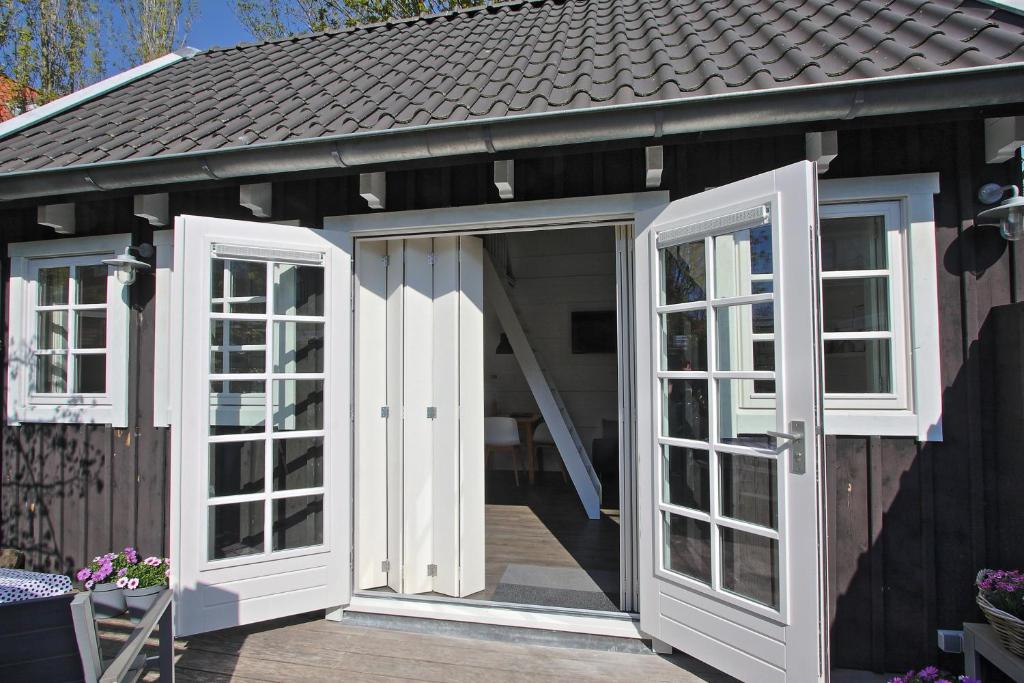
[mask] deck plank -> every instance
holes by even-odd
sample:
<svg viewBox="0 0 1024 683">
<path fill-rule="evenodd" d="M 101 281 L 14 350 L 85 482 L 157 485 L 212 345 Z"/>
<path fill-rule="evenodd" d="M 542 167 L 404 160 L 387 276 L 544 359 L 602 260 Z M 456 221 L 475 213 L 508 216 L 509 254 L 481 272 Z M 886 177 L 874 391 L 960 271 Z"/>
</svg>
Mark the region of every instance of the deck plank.
<svg viewBox="0 0 1024 683">
<path fill-rule="evenodd" d="M 434 681 L 438 683 L 466 683 L 485 680 L 489 683 L 551 682 L 568 680 L 619 682 L 642 680 L 652 683 L 724 683 L 733 680 L 686 656 L 664 657 L 522 644 L 370 628 L 322 620 L 299 620 L 291 619 L 190 637 L 179 643 L 177 651 L 177 670 L 180 680 L 229 681 L 333 680 L 380 681 Z"/>
</svg>

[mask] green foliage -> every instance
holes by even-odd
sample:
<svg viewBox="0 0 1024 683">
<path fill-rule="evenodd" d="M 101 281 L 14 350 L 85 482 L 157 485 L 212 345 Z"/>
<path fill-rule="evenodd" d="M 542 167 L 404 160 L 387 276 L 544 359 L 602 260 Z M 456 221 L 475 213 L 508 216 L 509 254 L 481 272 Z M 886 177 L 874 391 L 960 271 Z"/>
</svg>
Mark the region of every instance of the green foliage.
<svg viewBox="0 0 1024 683">
<path fill-rule="evenodd" d="M 24 98 L 23 86 L 29 86 L 38 92 L 36 103 L 41 104 L 81 88 L 103 73 L 104 56 L 99 39 L 101 15 L 96 2 L 89 0 L 0 0 L 0 50 L 3 71 L 20 85 L 16 98 Z M 16 101 L 9 104 L 23 108 L 26 103 Z"/>
<path fill-rule="evenodd" d="M 191 27 L 191 23 L 197 12 L 197 0 L 114 0 L 114 5 L 127 30 L 119 34 L 121 55 L 125 61 L 124 68 L 144 63 L 165 55 L 184 44 L 184 37 Z"/>
<path fill-rule="evenodd" d="M 247 30 L 255 39 L 274 39 L 297 33 L 328 30 L 352 25 L 413 16 L 423 13 L 435 13 L 484 4 L 483 0 L 349 0 L 345 1 L 333 0 L 234 0 L 236 15 Z"/>
</svg>

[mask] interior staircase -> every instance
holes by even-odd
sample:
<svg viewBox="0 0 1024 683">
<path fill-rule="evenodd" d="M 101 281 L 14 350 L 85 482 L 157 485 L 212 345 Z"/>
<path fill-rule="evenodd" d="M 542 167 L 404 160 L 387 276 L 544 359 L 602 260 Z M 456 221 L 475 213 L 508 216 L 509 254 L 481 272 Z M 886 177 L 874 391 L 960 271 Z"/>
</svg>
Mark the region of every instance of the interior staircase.
<svg viewBox="0 0 1024 683">
<path fill-rule="evenodd" d="M 509 340 L 516 358 L 564 464 L 565 469 L 579 496 L 586 513 L 590 519 L 600 519 L 601 484 L 585 448 L 574 426 L 563 401 L 550 375 L 543 366 L 537 352 L 533 348 L 521 323 L 505 284 L 504 278 L 500 277 L 491 259 L 489 252 L 485 251 L 484 266 L 485 291 L 491 295 L 491 302 L 503 329 Z"/>
</svg>

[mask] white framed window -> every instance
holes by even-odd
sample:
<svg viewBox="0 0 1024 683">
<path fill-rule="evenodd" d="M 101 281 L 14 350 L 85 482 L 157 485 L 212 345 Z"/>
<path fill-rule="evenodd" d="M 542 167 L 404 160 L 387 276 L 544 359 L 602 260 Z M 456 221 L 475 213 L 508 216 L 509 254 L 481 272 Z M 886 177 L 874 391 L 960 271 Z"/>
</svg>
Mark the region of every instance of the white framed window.
<svg viewBox="0 0 1024 683">
<path fill-rule="evenodd" d="M 934 197 L 940 191 L 938 173 L 822 180 L 819 191 L 821 235 L 822 293 L 825 392 L 825 429 L 828 434 L 913 436 L 922 441 L 942 441 L 941 392 Z"/>
<path fill-rule="evenodd" d="M 939 191 L 937 174 L 910 175 L 821 181 L 819 202 L 825 408 L 825 430 L 829 434 L 913 436 L 921 440 L 941 440 L 941 387 L 939 363 L 933 196 Z M 774 312 L 768 304 L 739 307 L 719 322 L 734 330 L 730 348 L 718 350 L 738 366 L 762 372 L 774 370 Z M 743 291 L 753 294 L 771 291 L 770 252 L 758 255 L 765 240 L 752 231 L 748 241 L 740 241 L 732 252 L 719 254 L 718 270 L 732 273 L 743 282 Z M 746 428 L 753 430 L 774 414 L 774 382 L 766 380 L 743 380 L 734 410 Z"/>
<path fill-rule="evenodd" d="M 9 244 L 8 252 L 11 260 L 8 359 L 9 376 L 7 422 L 94 423 L 127 427 L 129 302 L 127 287 L 119 282 L 113 270 L 101 262 L 120 253 L 132 242 L 129 234 L 118 234 Z"/>
</svg>

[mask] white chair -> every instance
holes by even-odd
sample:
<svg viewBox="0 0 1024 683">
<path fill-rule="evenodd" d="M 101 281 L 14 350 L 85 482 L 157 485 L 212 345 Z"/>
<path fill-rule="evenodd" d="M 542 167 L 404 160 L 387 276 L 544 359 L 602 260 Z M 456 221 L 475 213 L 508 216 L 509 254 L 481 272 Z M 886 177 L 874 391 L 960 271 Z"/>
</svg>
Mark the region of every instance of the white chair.
<svg viewBox="0 0 1024 683">
<path fill-rule="evenodd" d="M 534 429 L 533 440 L 534 447 L 538 452 L 541 449 L 555 449 L 555 444 L 549 428 L 546 423 L 542 422 Z M 563 482 L 568 483 L 568 480 L 561 454 L 556 451 L 557 459 L 562 475 Z"/>
<path fill-rule="evenodd" d="M 517 421 L 510 417 L 487 417 L 484 422 L 485 432 L 485 467 L 489 469 L 495 452 L 507 452 L 511 453 L 516 487 L 519 487 L 519 467 L 520 435 Z"/>
</svg>

